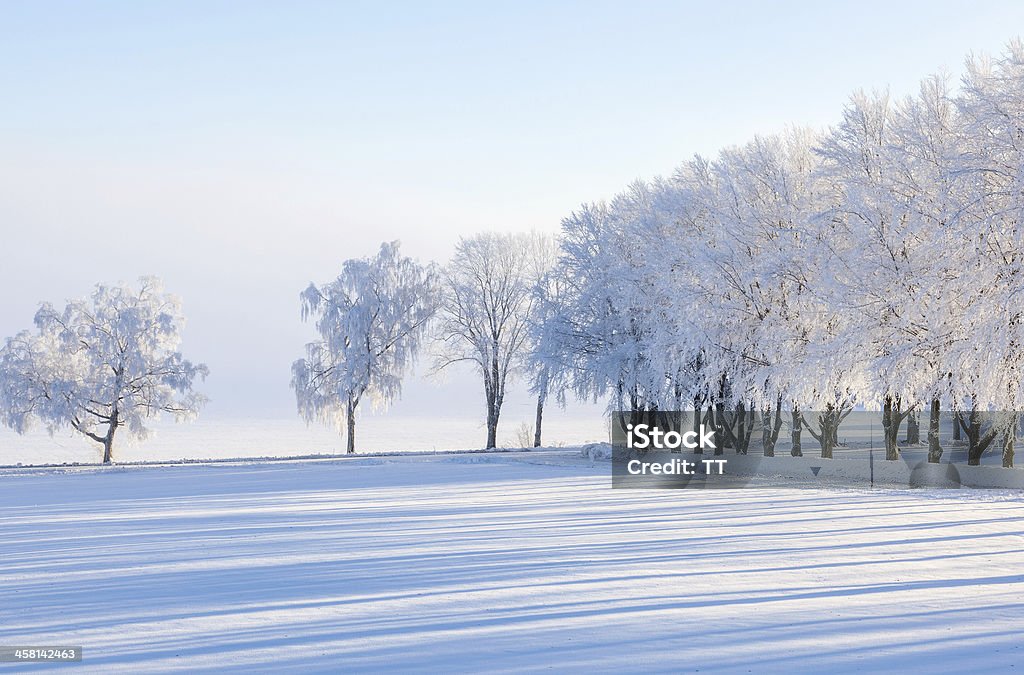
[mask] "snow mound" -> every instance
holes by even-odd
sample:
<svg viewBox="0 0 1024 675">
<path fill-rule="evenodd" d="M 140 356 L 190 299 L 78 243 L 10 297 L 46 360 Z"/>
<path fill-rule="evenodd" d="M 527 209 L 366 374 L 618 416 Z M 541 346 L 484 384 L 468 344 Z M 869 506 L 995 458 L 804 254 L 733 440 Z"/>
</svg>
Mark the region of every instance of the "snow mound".
<svg viewBox="0 0 1024 675">
<path fill-rule="evenodd" d="M 593 461 L 604 460 L 610 460 L 612 456 L 612 446 L 608 443 L 595 443 L 584 445 L 581 449 L 581 455 Z"/>
</svg>

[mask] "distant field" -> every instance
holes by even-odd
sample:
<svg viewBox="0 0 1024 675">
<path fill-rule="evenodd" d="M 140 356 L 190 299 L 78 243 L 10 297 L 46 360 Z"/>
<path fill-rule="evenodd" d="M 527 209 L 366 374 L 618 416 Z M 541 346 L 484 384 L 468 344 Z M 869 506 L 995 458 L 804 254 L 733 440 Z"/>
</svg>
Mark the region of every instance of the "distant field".
<svg viewBox="0 0 1024 675">
<path fill-rule="evenodd" d="M 285 419 L 201 418 L 192 423 L 176 424 L 169 420 L 153 425 L 154 434 L 143 442 L 129 443 L 126 434 L 124 443 L 115 450 L 115 460 L 132 462 L 195 459 L 251 458 L 341 454 L 345 452 L 344 436 L 335 429 L 322 425 L 307 425 L 297 418 Z M 362 452 L 399 451 L 439 451 L 479 449 L 485 445 L 486 433 L 482 419 L 471 417 L 440 418 L 436 417 L 367 416 L 359 422 L 357 430 L 358 450 Z M 93 463 L 101 461 L 102 453 L 99 445 L 69 431 L 51 437 L 41 428 L 23 436 L 0 426 L 0 466 L 20 464 Z M 592 414 L 550 414 L 544 425 L 546 443 L 569 445 L 608 440 L 607 420 L 598 412 Z M 510 413 L 499 434 L 499 446 L 523 447 L 519 435 L 520 418 L 533 421 L 533 408 L 526 412 L 513 410 L 519 417 Z"/>
</svg>

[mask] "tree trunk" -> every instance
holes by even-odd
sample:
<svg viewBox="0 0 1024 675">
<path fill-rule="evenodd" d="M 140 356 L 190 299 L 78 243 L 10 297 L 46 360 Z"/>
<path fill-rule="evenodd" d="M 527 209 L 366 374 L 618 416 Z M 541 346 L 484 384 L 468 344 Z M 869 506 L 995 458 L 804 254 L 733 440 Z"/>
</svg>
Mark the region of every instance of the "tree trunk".
<svg viewBox="0 0 1024 675">
<path fill-rule="evenodd" d="M 798 407 L 794 406 L 792 413 L 791 432 L 792 447 L 791 450 L 791 456 L 802 456 L 801 434 L 802 424 L 802 416 Z"/>
<path fill-rule="evenodd" d="M 958 442 L 962 440 L 961 429 L 959 422 L 959 413 L 954 406 L 952 413 L 953 415 L 953 426 L 952 440 Z"/>
<path fill-rule="evenodd" d="M 738 402 L 731 418 L 724 408 L 720 408 L 720 417 L 718 421 L 718 426 L 724 434 L 725 447 L 732 447 L 737 454 L 748 454 L 749 442 L 753 429 L 753 418 L 749 421 L 745 403 Z"/>
<path fill-rule="evenodd" d="M 745 455 L 748 454 L 749 440 L 746 407 L 741 401 L 736 406 L 735 416 L 736 418 L 736 431 L 733 443 L 736 453 Z"/>
<path fill-rule="evenodd" d="M 728 380 L 723 372 L 719 380 L 719 389 L 714 408 L 714 423 L 715 445 L 714 455 L 723 455 L 726 447 L 733 447 L 728 436 L 725 428 L 728 423 L 726 419 L 725 410 L 725 406 L 726 398 L 729 394 Z"/>
<path fill-rule="evenodd" d="M 712 455 L 723 455 L 728 442 L 725 432 L 724 403 L 716 402 L 713 411 L 709 406 L 709 414 L 711 414 L 712 424 L 714 431 L 715 447 Z"/>
<path fill-rule="evenodd" d="M 907 423 L 907 436 L 904 442 L 910 445 L 915 445 L 920 443 L 920 420 L 918 412 L 913 412 L 908 416 Z"/>
<path fill-rule="evenodd" d="M 961 414 L 957 413 L 957 420 L 967 438 L 968 444 L 968 465 L 980 465 L 980 461 L 985 451 L 998 433 L 994 425 L 983 436 L 981 415 L 976 407 L 972 407 L 966 422 Z"/>
<path fill-rule="evenodd" d="M 898 438 L 900 423 L 900 414 L 899 405 L 894 403 L 893 398 L 887 396 L 884 400 L 882 422 L 885 447 L 885 459 L 889 461 L 897 460 L 899 456 Z"/>
<path fill-rule="evenodd" d="M 548 386 L 548 372 L 545 367 L 540 376 L 538 391 L 535 426 L 534 447 L 540 447 L 542 443 L 542 424 L 543 412 L 547 394 Z"/>
<path fill-rule="evenodd" d="M 713 421 L 714 430 L 715 446 L 714 455 L 719 455 L 724 454 L 725 447 L 731 445 L 726 435 L 725 405 L 723 401 L 719 398 L 714 407 L 714 423 Z"/>
<path fill-rule="evenodd" d="M 486 391 L 488 408 L 487 431 L 487 440 L 486 449 L 495 449 L 497 444 L 496 440 L 498 421 L 502 399 L 501 371 L 498 357 L 499 347 L 497 338 L 495 338 L 492 347 L 491 358 L 490 389 Z"/>
<path fill-rule="evenodd" d="M 771 434 L 771 424 L 772 412 L 770 407 L 762 411 L 762 437 L 763 455 L 767 457 L 774 457 L 775 442 Z"/>
<path fill-rule="evenodd" d="M 544 404 L 544 394 L 542 393 L 538 395 L 536 411 L 534 442 L 534 447 L 540 447 L 542 443 L 542 423 Z"/>
<path fill-rule="evenodd" d="M 939 440 L 940 424 L 940 402 L 937 398 L 931 401 L 928 432 L 928 463 L 938 463 L 943 453 Z"/>
<path fill-rule="evenodd" d="M 699 396 L 695 396 L 694 405 L 694 409 L 693 430 L 698 437 L 700 426 L 705 420 L 703 409 L 704 397 Z M 703 448 L 699 445 L 693 449 L 694 454 L 703 454 Z"/>
<path fill-rule="evenodd" d="M 347 454 L 355 454 L 355 416 L 356 404 L 350 394 L 348 399 L 346 408 L 347 436 Z"/>
<path fill-rule="evenodd" d="M 781 411 L 782 399 L 780 395 L 774 406 L 769 406 L 766 410 L 762 411 L 762 434 L 763 452 L 764 456 L 773 457 L 775 454 L 775 447 L 782 424 Z"/>
<path fill-rule="evenodd" d="M 835 414 L 834 408 L 831 404 L 827 404 L 826 409 L 820 419 L 819 424 L 820 435 L 816 437 L 820 446 L 820 458 L 833 459 L 834 440 L 833 431 L 833 417 Z M 809 429 L 810 433 L 815 436 L 814 429 Z"/>
<path fill-rule="evenodd" d="M 103 457 L 103 464 L 110 464 L 112 461 L 112 452 L 114 437 L 119 424 L 119 413 L 116 404 L 112 411 L 107 433 L 103 441 L 103 446 L 104 450 Z"/>
<path fill-rule="evenodd" d="M 1016 420 L 1013 422 L 1004 433 L 1003 439 L 1002 458 L 1002 466 L 1005 468 L 1013 468 L 1015 431 Z"/>
<path fill-rule="evenodd" d="M 837 408 L 834 404 L 828 403 L 818 420 L 818 432 L 809 423 L 807 427 L 810 434 L 820 443 L 820 458 L 832 459 L 834 449 L 838 444 L 838 428 L 845 416 L 841 408 Z"/>
<path fill-rule="evenodd" d="M 487 397 L 487 434 L 486 449 L 492 449 L 496 447 L 497 443 L 497 431 L 499 412 L 499 406 L 496 391 L 489 391 Z"/>
<path fill-rule="evenodd" d="M 831 436 L 828 432 L 829 419 L 831 407 L 831 404 L 827 404 L 825 410 L 818 417 L 818 431 L 814 431 L 813 424 L 807 424 L 808 431 L 819 444 L 821 458 L 832 458 Z"/>
<path fill-rule="evenodd" d="M 114 427 L 111 427 L 104 439 L 103 446 L 104 450 L 103 455 L 103 464 L 110 464 L 112 461 L 112 452 L 114 431 Z"/>
<path fill-rule="evenodd" d="M 493 402 L 489 402 L 487 420 L 487 434 L 486 449 L 491 449 L 496 448 L 497 416 L 494 404 Z"/>
</svg>

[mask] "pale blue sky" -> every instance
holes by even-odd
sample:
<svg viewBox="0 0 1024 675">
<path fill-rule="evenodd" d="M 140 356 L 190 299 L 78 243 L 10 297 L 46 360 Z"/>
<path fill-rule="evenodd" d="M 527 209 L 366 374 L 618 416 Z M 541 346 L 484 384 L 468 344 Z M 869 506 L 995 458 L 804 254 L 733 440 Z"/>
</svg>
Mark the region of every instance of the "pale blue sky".
<svg viewBox="0 0 1024 675">
<path fill-rule="evenodd" d="M 309 281 L 333 278 L 344 258 L 371 254 L 382 239 L 401 239 L 410 254 L 442 261 L 459 235 L 481 230 L 556 229 L 561 218 L 583 201 L 609 197 L 637 177 L 668 173 L 680 160 L 796 123 L 823 126 L 835 120 L 852 89 L 890 86 L 895 94 L 911 93 L 922 76 L 943 68 L 957 74 L 968 50 L 998 52 L 1024 23 L 1024 3 L 915 2 L 793 3 L 550 2 L 488 3 L 25 2 L 0 1 L 0 212 L 6 250 L 0 274 L 0 336 L 28 326 L 38 301 L 84 295 L 93 283 L 156 273 L 186 301 L 188 356 L 210 363 L 211 412 L 289 415 L 288 368 L 310 333 L 298 320 L 297 294 Z M 431 386 L 415 384 L 401 410 L 428 410 L 438 400 Z M 476 404 L 477 392 L 467 389 L 464 400 Z"/>
</svg>

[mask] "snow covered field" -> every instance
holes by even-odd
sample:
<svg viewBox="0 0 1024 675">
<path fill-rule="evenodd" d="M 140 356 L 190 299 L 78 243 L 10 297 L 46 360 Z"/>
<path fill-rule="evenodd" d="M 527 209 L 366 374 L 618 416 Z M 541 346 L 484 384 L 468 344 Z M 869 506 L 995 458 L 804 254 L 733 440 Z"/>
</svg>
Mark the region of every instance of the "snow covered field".
<svg viewBox="0 0 1024 675">
<path fill-rule="evenodd" d="M 567 451 L 496 455 L 452 455 L 227 465 L 0 472 L 0 645 L 35 644 L 83 645 L 86 659 L 76 670 L 96 672 L 469 671 L 838 672 L 892 670 L 920 672 L 1005 672 L 1024 663 L 1024 514 L 1019 493 L 976 491 L 819 490 L 776 487 L 729 491 L 612 491 L 606 463 L 592 464 Z"/>
<path fill-rule="evenodd" d="M 115 452 L 116 462 L 135 462 L 207 459 L 213 460 L 243 457 L 289 457 L 345 453 L 344 436 L 335 429 L 321 425 L 307 425 L 299 419 L 257 419 L 203 417 L 190 424 L 175 424 L 171 419 L 150 424 L 154 434 L 143 442 L 131 443 L 127 436 Z M 449 417 L 368 415 L 358 421 L 359 452 L 470 450 L 483 447 L 486 437 L 485 425 L 480 418 L 467 414 L 459 417 Z M 22 435 L 0 426 L 0 466 L 24 464 L 98 463 L 102 457 L 102 447 L 73 431 L 59 432 L 52 437 L 41 428 Z M 546 442 L 552 445 L 574 445 L 608 440 L 607 420 L 602 411 L 551 414 L 544 424 Z M 536 402 L 531 400 L 529 409 L 511 408 L 499 441 L 504 447 L 522 447 L 516 432 L 524 420 L 532 423 Z"/>
</svg>

